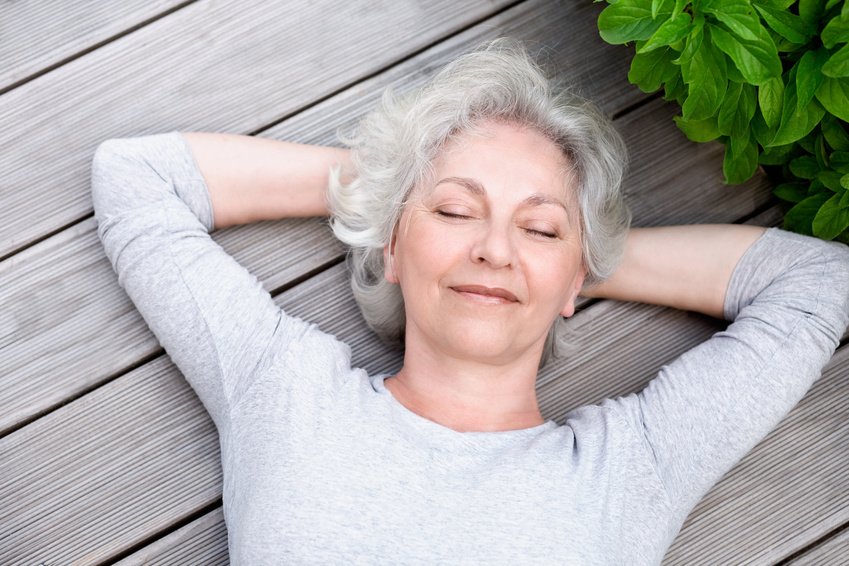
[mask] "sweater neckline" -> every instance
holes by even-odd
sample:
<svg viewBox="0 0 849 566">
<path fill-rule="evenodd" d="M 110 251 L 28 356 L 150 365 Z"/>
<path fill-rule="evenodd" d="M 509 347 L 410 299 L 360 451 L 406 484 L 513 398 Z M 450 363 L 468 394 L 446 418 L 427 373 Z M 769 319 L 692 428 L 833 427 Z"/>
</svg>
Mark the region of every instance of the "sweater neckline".
<svg viewBox="0 0 849 566">
<path fill-rule="evenodd" d="M 378 374 L 371 377 L 372 387 L 376 393 L 384 399 L 393 418 L 401 425 L 413 430 L 417 431 L 429 439 L 436 440 L 444 447 L 446 443 L 451 444 L 464 445 L 468 443 L 492 445 L 492 447 L 526 441 L 558 427 L 557 423 L 551 421 L 529 428 L 504 431 L 480 432 L 460 432 L 430 420 L 415 413 L 398 401 L 385 385 L 384 381 L 389 378 L 392 374 Z"/>
</svg>

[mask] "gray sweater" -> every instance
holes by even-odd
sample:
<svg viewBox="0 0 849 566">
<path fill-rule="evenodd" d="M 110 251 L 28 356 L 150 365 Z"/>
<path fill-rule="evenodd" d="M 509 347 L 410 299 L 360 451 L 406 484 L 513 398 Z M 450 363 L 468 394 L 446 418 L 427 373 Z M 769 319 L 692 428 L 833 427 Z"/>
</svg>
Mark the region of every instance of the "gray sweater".
<svg viewBox="0 0 849 566">
<path fill-rule="evenodd" d="M 665 367 L 643 392 L 571 411 L 561 426 L 552 421 L 530 429 L 488 433 L 458 433 L 415 415 L 397 402 L 378 377 L 350 366 L 350 348 L 309 323 L 280 312 L 258 281 L 208 237 L 214 221 L 206 185 L 182 136 L 175 134 L 105 142 L 95 156 L 92 183 L 100 237 L 121 283 L 209 411 L 219 430 L 224 478 L 224 505 L 232 564 L 496 564 L 657 565 L 689 512 L 702 495 L 800 400 L 832 354 L 849 320 L 849 253 L 845 247 L 771 229 L 755 243 L 736 267 L 724 306 L 731 326 Z"/>
</svg>

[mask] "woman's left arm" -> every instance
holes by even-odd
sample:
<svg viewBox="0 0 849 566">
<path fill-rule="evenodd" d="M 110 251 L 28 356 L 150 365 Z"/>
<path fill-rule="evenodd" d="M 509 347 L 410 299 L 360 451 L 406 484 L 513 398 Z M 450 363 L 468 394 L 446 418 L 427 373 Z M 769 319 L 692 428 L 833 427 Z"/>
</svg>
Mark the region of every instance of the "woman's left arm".
<svg viewBox="0 0 849 566">
<path fill-rule="evenodd" d="M 746 251 L 764 232 L 765 228 L 743 225 L 693 225 L 650 228 L 632 228 L 629 233 L 623 262 L 611 278 L 597 285 L 583 290 L 583 296 L 658 304 L 706 314 L 719 318 L 723 318 L 726 291 L 734 269 Z"/>
<path fill-rule="evenodd" d="M 597 296 L 646 301 L 699 311 L 734 321 L 728 328 L 664 366 L 656 378 L 641 392 L 610 403 L 621 410 L 644 445 L 681 521 L 706 491 L 777 424 L 806 393 L 832 355 L 849 323 L 849 248 L 841 244 L 827 242 L 775 229 L 766 230 L 741 226 L 698 226 L 633 230 L 622 266 L 611 279 L 592 291 Z"/>
</svg>

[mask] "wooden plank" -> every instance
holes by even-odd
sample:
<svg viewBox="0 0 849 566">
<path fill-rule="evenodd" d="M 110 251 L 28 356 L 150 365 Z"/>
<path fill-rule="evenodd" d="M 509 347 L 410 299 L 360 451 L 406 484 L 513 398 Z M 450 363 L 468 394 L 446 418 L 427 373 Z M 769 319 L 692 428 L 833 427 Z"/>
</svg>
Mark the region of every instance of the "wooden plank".
<svg viewBox="0 0 849 566">
<path fill-rule="evenodd" d="M 61 2 L 45 2 L 38 0 L 25 0 L 4 3 L 2 20 L 0 18 L 0 61 L 4 61 L 0 73 L 0 92 L 30 77 L 84 52 L 95 46 L 183 4 L 187 0 L 157 0 L 153 2 L 141 0 L 129 0 L 102 2 L 87 0 L 68 0 Z"/>
<path fill-rule="evenodd" d="M 7 386 L 0 390 L 0 431 L 5 431 L 93 387 L 152 354 L 159 347 L 118 285 L 97 241 L 92 220 L 87 220 L 0 264 L 0 328 L 6 329 L 0 337 L 0 372 Z M 771 196 L 763 175 L 743 185 L 731 187 L 720 184 L 722 149 L 718 144 L 697 144 L 687 141 L 670 119 L 675 106 L 655 100 L 619 123 L 630 148 L 661 145 L 664 151 L 643 157 L 654 165 L 632 169 L 625 183 L 637 225 L 650 225 L 672 220 L 679 222 L 732 222 L 759 209 Z M 342 256 L 341 248 L 318 219 L 285 221 L 231 229 L 215 236 L 226 248 L 273 290 Z M 279 127 L 268 134 L 276 137 L 288 134 L 302 142 L 308 131 L 298 117 L 293 128 Z M 330 111 L 330 118 L 315 129 L 315 136 L 329 135 L 343 115 Z M 351 92 L 341 94 L 342 105 L 350 103 Z M 680 164 L 685 162 L 692 177 L 685 177 Z M 681 182 L 689 183 L 692 192 L 681 191 Z"/>
<path fill-rule="evenodd" d="M 551 2 L 544 0 L 528 0 L 438 44 L 376 76 L 362 82 L 263 132 L 262 136 L 291 140 L 312 139 L 311 143 L 337 145 L 337 130 L 349 131 L 366 112 L 374 108 L 385 88 L 390 86 L 396 94 L 407 92 L 421 85 L 443 65 L 485 41 L 501 37 L 512 37 L 525 42 L 549 74 L 555 81 L 596 102 L 609 117 L 649 96 L 626 81 L 631 58 L 628 47 L 608 45 L 600 39 L 595 24 L 600 6 L 589 3 Z M 322 137 L 315 138 L 316 126 L 332 121 L 334 128 L 324 128 Z M 593 57 L 587 57 L 586 52 L 592 52 Z"/>
<path fill-rule="evenodd" d="M 365 9 L 362 3 L 343 0 L 273 3 L 266 0 L 247 0 L 237 3 L 201 0 L 0 96 L 0 156 L 0 208 L 6 217 L 0 227 L 0 258 L 80 219 L 92 210 L 88 188 L 91 155 L 96 145 L 106 138 L 169 130 L 207 130 L 243 133 L 255 131 L 381 69 L 499 10 L 508 0 L 431 1 L 400 0 Z"/>
<path fill-rule="evenodd" d="M 849 563 L 849 530 L 844 530 L 796 558 L 787 563 L 785 566 L 842 566 Z"/>
<path fill-rule="evenodd" d="M 226 527 L 224 521 L 223 510 L 219 507 L 187 525 L 139 550 L 128 557 L 116 563 L 115 566 L 156 566 L 187 565 L 226 566 L 229 562 Z"/>
<path fill-rule="evenodd" d="M 115 557 L 145 540 L 151 534 L 174 525 L 177 517 L 189 516 L 221 495 L 221 475 L 217 435 L 208 414 L 174 366 L 163 356 L 0 440 L 0 490 L 4 495 L 0 513 L 0 564 L 97 564 Z"/>
<path fill-rule="evenodd" d="M 7 328 L 0 337 L 0 373 L 10 385 L 0 393 L 0 434 L 91 388 L 155 352 L 157 344 L 119 288 L 96 240 L 93 221 L 88 220 L 0 264 L 0 328 Z M 421 83 L 446 61 L 489 38 L 507 34 L 535 45 L 555 45 L 563 35 L 597 47 L 604 57 L 593 58 L 594 63 L 581 63 L 577 50 L 552 50 L 545 59 L 564 81 L 582 80 L 590 84 L 584 94 L 609 100 L 611 113 L 620 105 L 632 103 L 643 94 L 625 83 L 627 62 L 614 51 L 607 51 L 589 22 L 594 20 L 597 7 L 583 6 L 574 13 L 557 3 L 536 0 L 518 5 L 381 74 L 355 86 L 264 132 L 264 136 L 306 143 L 336 144 L 336 130 L 349 125 L 369 110 L 387 85 L 402 89 Z M 322 226 L 322 221 L 313 219 L 237 227 L 215 236 L 218 240 L 272 290 L 341 256 L 341 247 Z M 605 78 L 588 82 L 588 72 Z M 598 65 L 614 70 L 621 71 L 604 73 Z"/>
<path fill-rule="evenodd" d="M 800 403 L 765 440 L 758 445 L 721 480 L 693 510 L 663 563 L 667 566 L 697 564 L 709 566 L 733 564 L 748 565 L 771 565 L 809 545 L 849 521 L 849 491 L 846 487 L 849 476 L 849 347 L 840 348 L 825 369 L 822 377 Z"/>
</svg>

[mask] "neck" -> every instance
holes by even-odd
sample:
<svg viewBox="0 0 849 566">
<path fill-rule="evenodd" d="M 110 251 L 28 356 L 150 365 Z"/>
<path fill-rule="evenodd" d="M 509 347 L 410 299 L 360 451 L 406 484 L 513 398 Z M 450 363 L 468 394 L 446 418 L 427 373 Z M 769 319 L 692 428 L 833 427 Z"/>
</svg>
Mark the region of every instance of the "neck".
<svg viewBox="0 0 849 566">
<path fill-rule="evenodd" d="M 544 424 L 537 402 L 535 387 L 539 356 L 532 356 L 503 365 L 494 365 L 473 361 L 434 356 L 425 351 L 407 348 L 404 365 L 397 375 L 385 381 L 386 387 L 403 406 L 422 417 L 459 432 L 489 432 L 524 429 Z"/>
</svg>

